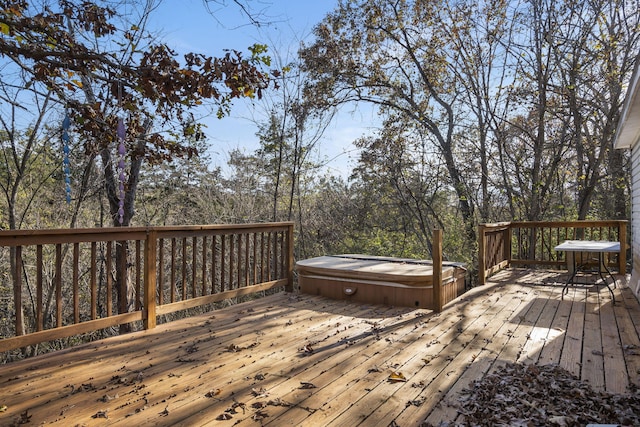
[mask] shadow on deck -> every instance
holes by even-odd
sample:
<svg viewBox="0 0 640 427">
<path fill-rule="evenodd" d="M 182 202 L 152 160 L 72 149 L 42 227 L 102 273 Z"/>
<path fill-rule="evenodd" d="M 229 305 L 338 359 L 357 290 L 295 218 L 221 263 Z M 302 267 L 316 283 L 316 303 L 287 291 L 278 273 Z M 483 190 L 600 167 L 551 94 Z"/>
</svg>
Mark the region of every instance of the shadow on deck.
<svg viewBox="0 0 640 427">
<path fill-rule="evenodd" d="M 0 425 L 23 422 L 63 425 L 241 425 L 406 426 L 457 420 L 459 393 L 474 381 L 508 362 L 557 364 L 598 390 L 625 394 L 630 384 L 640 385 L 640 305 L 619 276 L 614 305 L 605 286 L 571 287 L 567 296 L 560 298 L 564 276 L 552 271 L 506 270 L 492 277 L 487 285 L 471 290 L 436 314 L 429 310 L 353 304 L 312 296 L 282 293 L 142 331 L 3 366 L 0 372 L 1 400 Z"/>
</svg>

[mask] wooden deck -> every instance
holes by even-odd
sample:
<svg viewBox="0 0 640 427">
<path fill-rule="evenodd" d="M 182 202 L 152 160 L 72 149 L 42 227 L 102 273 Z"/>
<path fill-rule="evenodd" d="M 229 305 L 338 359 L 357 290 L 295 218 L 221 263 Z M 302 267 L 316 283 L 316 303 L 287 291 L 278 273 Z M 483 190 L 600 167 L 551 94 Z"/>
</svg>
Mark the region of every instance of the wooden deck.
<svg viewBox="0 0 640 427">
<path fill-rule="evenodd" d="M 426 310 L 350 304 L 318 297 L 283 293 L 143 331 L 0 367 L 0 419 L 0 426 L 27 420 L 32 424 L 75 425 L 179 425 L 188 426 L 219 425 L 390 426 L 409 426 L 456 419 L 458 392 L 505 362 L 557 363 L 598 389 L 624 394 L 630 382 L 640 386 L 640 305 L 629 289 L 619 286 L 615 291 L 616 302 L 613 306 L 606 287 L 572 287 L 562 301 L 560 277 L 555 273 L 510 270 L 495 275 L 487 285 L 472 290 L 437 314 Z M 407 381 L 389 381 L 393 372 L 403 375 Z"/>
</svg>

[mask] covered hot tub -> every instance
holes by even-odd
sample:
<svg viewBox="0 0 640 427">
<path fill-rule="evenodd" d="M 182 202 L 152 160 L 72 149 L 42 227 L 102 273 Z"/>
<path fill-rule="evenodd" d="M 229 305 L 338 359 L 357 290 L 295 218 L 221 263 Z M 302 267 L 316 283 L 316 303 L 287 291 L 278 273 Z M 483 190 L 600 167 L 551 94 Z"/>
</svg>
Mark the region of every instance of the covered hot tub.
<svg viewBox="0 0 640 427">
<path fill-rule="evenodd" d="M 434 309 L 433 286 L 433 261 L 351 254 L 345 255 L 324 256 L 298 261 L 296 265 L 299 289 L 303 293 L 324 296 L 330 298 L 376 304 Z M 466 269 L 461 263 L 443 262 L 442 271 L 442 291 L 443 305 L 465 292 Z"/>
</svg>

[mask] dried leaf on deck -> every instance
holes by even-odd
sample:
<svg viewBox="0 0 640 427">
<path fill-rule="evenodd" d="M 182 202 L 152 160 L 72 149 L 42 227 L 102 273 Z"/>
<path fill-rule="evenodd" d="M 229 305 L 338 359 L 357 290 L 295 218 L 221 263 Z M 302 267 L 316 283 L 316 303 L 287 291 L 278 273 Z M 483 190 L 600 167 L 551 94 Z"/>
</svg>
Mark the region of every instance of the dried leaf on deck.
<svg viewBox="0 0 640 427">
<path fill-rule="evenodd" d="M 392 372 L 388 378 L 389 381 L 392 382 L 406 382 L 407 380 L 405 376 L 400 372 Z"/>
<path fill-rule="evenodd" d="M 113 396 L 111 396 L 107 394 L 105 394 L 99 399 L 98 400 L 105 403 L 115 399 L 119 397 L 119 395 L 117 394 Z"/>
<path fill-rule="evenodd" d="M 216 420 L 228 420 L 232 419 L 232 415 L 231 415 L 227 413 L 225 413 L 218 415 L 216 418 Z"/>
<path fill-rule="evenodd" d="M 301 384 L 300 388 L 303 389 L 312 389 L 317 387 L 313 384 L 309 382 L 301 382 Z"/>
<path fill-rule="evenodd" d="M 241 408 L 244 415 L 246 404 L 242 402 L 240 402 L 234 401 L 231 408 L 226 411 L 226 412 L 231 413 L 237 413 L 236 408 Z"/>
<path fill-rule="evenodd" d="M 414 406 L 418 407 L 422 405 L 425 401 L 427 399 L 423 398 L 418 398 L 420 399 L 416 399 L 408 401 L 406 405 L 407 407 L 410 406 Z"/>
<path fill-rule="evenodd" d="M 253 420 L 255 421 L 259 421 L 269 416 L 266 412 L 262 411 L 257 411 L 252 417 Z"/>
<path fill-rule="evenodd" d="M 277 406 L 288 407 L 292 406 L 292 404 L 288 402 L 284 401 L 279 398 L 274 398 L 276 399 L 270 400 L 266 403 L 271 406 Z"/>
<path fill-rule="evenodd" d="M 252 393 L 255 397 L 259 398 L 263 398 L 268 396 L 268 392 L 265 388 L 261 388 L 257 389 L 258 388 L 252 388 Z"/>
<path fill-rule="evenodd" d="M 4 412 L 9 408 L 6 405 L 0 405 L 0 412 Z"/>
<path fill-rule="evenodd" d="M 107 410 L 102 410 L 104 411 L 99 411 L 92 415 L 92 418 L 96 419 L 101 418 L 108 419 Z"/>
<path fill-rule="evenodd" d="M 231 352 L 238 352 L 244 349 L 234 344 L 230 344 L 227 348 L 228 351 Z"/>
<path fill-rule="evenodd" d="M 205 397 L 212 398 L 219 395 L 221 393 L 221 389 L 217 388 L 219 389 L 215 389 L 211 390 L 205 394 Z"/>
<path fill-rule="evenodd" d="M 307 344 L 308 345 L 304 345 L 299 351 L 309 354 L 314 352 L 313 348 L 311 346 Z"/>
</svg>

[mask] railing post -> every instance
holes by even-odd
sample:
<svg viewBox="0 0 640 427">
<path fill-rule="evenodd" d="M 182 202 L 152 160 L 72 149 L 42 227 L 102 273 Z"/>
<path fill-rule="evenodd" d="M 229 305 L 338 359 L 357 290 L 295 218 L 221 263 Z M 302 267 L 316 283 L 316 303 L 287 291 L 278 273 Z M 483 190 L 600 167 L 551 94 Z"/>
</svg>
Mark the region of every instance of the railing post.
<svg viewBox="0 0 640 427">
<path fill-rule="evenodd" d="M 146 237 L 144 251 L 144 302 L 143 317 L 144 329 L 152 329 L 156 327 L 156 273 L 157 251 L 157 231 L 153 230 L 148 230 Z"/>
<path fill-rule="evenodd" d="M 618 257 L 618 270 L 620 274 L 626 274 L 626 256 L 627 234 L 627 221 L 620 221 L 619 224 L 619 230 L 618 230 L 620 246 L 620 251 Z"/>
<path fill-rule="evenodd" d="M 434 310 L 437 312 L 441 312 L 443 307 L 442 270 L 442 263 L 443 259 L 442 252 L 442 245 L 443 231 L 439 229 L 435 229 L 433 232 L 433 248 L 432 252 L 433 262 L 433 298 Z"/>
<path fill-rule="evenodd" d="M 486 270 L 485 263 L 486 251 L 485 230 L 486 226 L 483 224 L 478 225 L 478 265 L 479 285 L 486 285 Z"/>
<path fill-rule="evenodd" d="M 504 260 L 508 261 L 507 267 L 510 267 L 512 258 L 512 226 L 510 222 L 509 223 L 504 233 L 505 237 L 504 246 Z"/>
<path fill-rule="evenodd" d="M 285 287 L 285 292 L 293 292 L 294 288 L 294 277 L 293 273 L 294 259 L 294 225 L 289 223 L 287 230 L 287 266 L 286 264 L 287 271 L 287 275 L 288 283 Z"/>
</svg>

